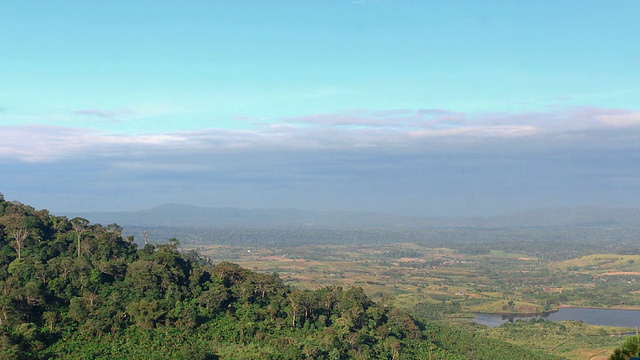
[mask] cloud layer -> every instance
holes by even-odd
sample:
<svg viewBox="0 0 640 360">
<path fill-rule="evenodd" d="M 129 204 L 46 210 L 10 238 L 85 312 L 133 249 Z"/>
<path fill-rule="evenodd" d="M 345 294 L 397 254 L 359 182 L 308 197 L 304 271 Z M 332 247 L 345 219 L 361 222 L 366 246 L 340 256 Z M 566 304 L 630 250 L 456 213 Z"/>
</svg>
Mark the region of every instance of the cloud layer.
<svg viewBox="0 0 640 360">
<path fill-rule="evenodd" d="M 38 125 L 18 126 L 0 126 L 5 139 L 0 146 L 0 158 L 4 161 L 47 162 L 86 157 L 152 156 L 168 153 L 210 154 L 253 151 L 304 151 L 353 150 L 425 152 L 452 151 L 473 148 L 478 151 L 515 143 L 515 147 L 501 151 L 520 151 L 532 146 L 547 148 L 619 146 L 634 146 L 640 131 L 640 112 L 622 109 L 576 108 L 567 110 L 542 112 L 465 114 L 441 109 L 397 110 L 378 111 L 362 110 L 288 118 L 276 124 L 257 125 L 252 128 L 237 130 L 211 128 L 197 131 L 157 134 L 117 135 L 85 129 Z M 105 118 L 112 118 L 132 113 L 131 111 L 81 110 L 75 114 Z"/>
<path fill-rule="evenodd" d="M 634 206 L 640 197 L 640 113 L 625 109 L 576 108 L 549 112 L 467 114 L 438 109 L 372 111 L 360 109 L 334 113 L 283 119 L 277 124 L 264 124 L 244 129 L 216 129 L 158 134 L 118 135 L 84 129 L 33 125 L 0 127 L 4 139 L 0 145 L 0 162 L 8 175 L 0 179 L 0 187 L 7 197 L 65 211 L 88 210 L 137 209 L 169 202 L 181 202 L 207 206 L 292 207 L 308 209 L 359 210 L 435 215 L 467 215 L 497 213 L 542 206 L 581 205 Z"/>
</svg>

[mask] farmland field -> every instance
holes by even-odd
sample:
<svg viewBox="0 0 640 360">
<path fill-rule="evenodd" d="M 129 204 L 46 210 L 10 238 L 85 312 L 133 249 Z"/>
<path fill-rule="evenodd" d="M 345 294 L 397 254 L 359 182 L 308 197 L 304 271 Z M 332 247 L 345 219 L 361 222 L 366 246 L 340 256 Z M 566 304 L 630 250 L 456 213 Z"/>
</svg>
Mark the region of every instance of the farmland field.
<svg viewBox="0 0 640 360">
<path fill-rule="evenodd" d="M 328 285 L 362 287 L 373 299 L 391 298 L 395 306 L 407 308 L 420 315 L 441 321 L 461 323 L 465 326 L 480 327 L 469 322 L 475 312 L 496 313 L 538 313 L 557 309 L 561 306 L 584 306 L 627 309 L 640 309 L 640 300 L 637 295 L 640 290 L 640 255 L 593 254 L 562 261 L 548 261 L 522 253 L 514 253 L 493 249 L 484 254 L 466 254 L 451 248 L 432 248 L 410 243 L 375 245 L 312 245 L 285 247 L 213 245 L 190 245 L 189 249 L 196 250 L 215 262 L 230 261 L 258 272 L 277 273 L 285 283 L 300 288 L 316 289 Z M 621 341 L 614 335 L 634 330 L 570 322 L 554 325 L 548 321 L 540 323 L 533 321 L 506 325 L 482 331 L 518 344 L 542 348 L 570 358 L 581 359 L 607 353 Z M 532 332 L 539 336 L 523 336 L 519 334 Z"/>
</svg>

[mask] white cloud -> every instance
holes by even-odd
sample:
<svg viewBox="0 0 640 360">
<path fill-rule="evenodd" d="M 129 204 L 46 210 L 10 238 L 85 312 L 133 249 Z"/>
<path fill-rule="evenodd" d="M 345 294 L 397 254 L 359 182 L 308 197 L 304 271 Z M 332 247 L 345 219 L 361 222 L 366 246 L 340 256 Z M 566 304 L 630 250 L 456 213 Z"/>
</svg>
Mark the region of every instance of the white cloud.
<svg viewBox="0 0 640 360">
<path fill-rule="evenodd" d="M 625 127 L 636 126 L 640 125 L 640 112 L 628 112 L 626 113 L 618 114 L 602 115 L 598 117 L 599 120 L 608 125 L 616 127 Z"/>
<path fill-rule="evenodd" d="M 93 130 L 39 125 L 9 126 L 0 127 L 3 138 L 0 148 L 0 159 L 29 162 L 49 162 L 64 159 L 97 157 L 138 158 L 174 155 L 196 155 L 241 152 L 296 151 L 347 151 L 355 149 L 376 149 L 380 151 L 436 151 L 440 146 L 452 150 L 457 146 L 496 147 L 502 142 L 510 142 L 504 151 L 513 151 L 533 146 L 544 148 L 558 146 L 588 146 L 592 143 L 601 146 L 624 139 L 630 146 L 640 138 L 640 133 L 627 129 L 622 136 L 617 131 L 640 123 L 640 112 L 617 109 L 589 108 L 578 108 L 551 112 L 465 114 L 439 109 L 421 109 L 417 110 L 397 109 L 382 111 L 354 110 L 333 114 L 323 114 L 286 119 L 278 124 L 258 125 L 251 129 L 206 129 L 195 131 L 154 134 L 117 135 Z"/>
<path fill-rule="evenodd" d="M 86 145 L 100 140 L 100 138 L 85 130 L 52 126 L 27 125 L 25 126 L 4 126 L 0 127 L 0 133 L 2 133 L 3 140 L 0 144 L 0 158 L 4 158 L 29 162 L 39 162 L 52 160 L 67 157 L 86 148 Z"/>
<path fill-rule="evenodd" d="M 493 126 L 475 127 L 471 126 L 445 129 L 439 129 L 419 130 L 409 133 L 416 138 L 427 137 L 454 137 L 467 136 L 475 138 L 502 137 L 519 137 L 540 134 L 540 129 L 536 127 L 527 125 L 514 125 L 510 126 Z"/>
</svg>

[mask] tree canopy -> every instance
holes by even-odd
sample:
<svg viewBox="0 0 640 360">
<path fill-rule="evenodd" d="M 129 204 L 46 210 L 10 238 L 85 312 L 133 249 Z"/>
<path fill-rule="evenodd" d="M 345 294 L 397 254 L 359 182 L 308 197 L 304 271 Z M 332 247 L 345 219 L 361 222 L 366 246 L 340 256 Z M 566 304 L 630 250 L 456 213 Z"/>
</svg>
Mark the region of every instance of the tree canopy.
<svg viewBox="0 0 640 360">
<path fill-rule="evenodd" d="M 615 349 L 613 354 L 610 356 L 610 360 L 628 360 L 635 357 L 640 357 L 640 335 L 634 335 L 626 338 L 624 342 L 619 347 Z"/>
</svg>

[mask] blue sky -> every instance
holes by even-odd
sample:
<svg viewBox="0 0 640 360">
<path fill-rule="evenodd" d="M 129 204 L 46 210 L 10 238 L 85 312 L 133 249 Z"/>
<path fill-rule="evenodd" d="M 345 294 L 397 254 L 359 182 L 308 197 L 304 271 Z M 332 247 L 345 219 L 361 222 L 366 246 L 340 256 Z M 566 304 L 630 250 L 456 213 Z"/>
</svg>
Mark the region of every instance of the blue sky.
<svg viewBox="0 0 640 360">
<path fill-rule="evenodd" d="M 639 146 L 640 140 L 640 3 L 636 1 L 439 1 L 328 1 L 120 1 L 96 2 L 58 1 L 0 1 L 0 166 L 13 176 L 1 176 L 0 189 L 6 197 L 59 211 L 140 209 L 170 201 L 210 206 L 293 207 L 308 209 L 384 211 L 426 215 L 490 214 L 548 206 L 635 206 L 640 198 Z"/>
</svg>

